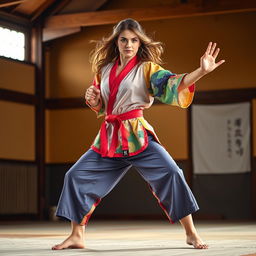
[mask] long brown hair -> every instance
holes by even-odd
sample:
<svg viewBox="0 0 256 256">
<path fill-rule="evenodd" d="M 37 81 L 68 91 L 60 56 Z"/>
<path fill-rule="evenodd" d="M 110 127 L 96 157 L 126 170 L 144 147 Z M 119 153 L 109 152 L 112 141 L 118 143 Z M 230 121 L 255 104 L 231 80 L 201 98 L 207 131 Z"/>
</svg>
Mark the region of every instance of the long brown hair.
<svg viewBox="0 0 256 256">
<path fill-rule="evenodd" d="M 118 48 L 116 44 L 118 37 L 122 31 L 126 30 L 130 30 L 136 34 L 140 40 L 141 44 L 137 54 L 141 62 L 142 61 L 151 61 L 157 64 L 163 64 L 161 57 L 163 50 L 162 43 L 154 41 L 146 34 L 139 23 L 135 20 L 130 18 L 120 21 L 115 27 L 114 25 L 112 34 L 108 37 L 98 41 L 92 41 L 96 43 L 96 47 L 91 53 L 90 61 L 92 64 L 92 70 L 96 73 L 100 73 L 101 69 L 106 65 L 111 62 L 115 61 L 119 57 L 119 52 Z"/>
</svg>

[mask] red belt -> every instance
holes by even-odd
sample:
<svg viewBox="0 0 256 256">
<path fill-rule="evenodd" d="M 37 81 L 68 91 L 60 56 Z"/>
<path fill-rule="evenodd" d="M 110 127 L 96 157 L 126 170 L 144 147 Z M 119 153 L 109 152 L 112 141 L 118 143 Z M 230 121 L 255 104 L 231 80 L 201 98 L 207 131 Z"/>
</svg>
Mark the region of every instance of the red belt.
<svg viewBox="0 0 256 256">
<path fill-rule="evenodd" d="M 118 144 L 118 133 L 120 129 L 122 141 L 122 148 L 124 156 L 127 156 L 129 152 L 128 141 L 128 136 L 129 134 L 124 125 L 122 121 L 138 117 L 142 117 L 143 115 L 143 110 L 139 109 L 135 109 L 125 113 L 117 115 L 112 115 L 112 114 L 105 116 L 105 121 L 102 123 L 100 131 L 100 138 L 101 146 L 100 150 L 101 154 L 103 157 L 107 156 L 112 158 L 115 152 L 115 151 Z M 108 149 L 108 139 L 106 127 L 107 122 L 113 124 L 114 128 L 113 135 L 109 150 Z"/>
</svg>

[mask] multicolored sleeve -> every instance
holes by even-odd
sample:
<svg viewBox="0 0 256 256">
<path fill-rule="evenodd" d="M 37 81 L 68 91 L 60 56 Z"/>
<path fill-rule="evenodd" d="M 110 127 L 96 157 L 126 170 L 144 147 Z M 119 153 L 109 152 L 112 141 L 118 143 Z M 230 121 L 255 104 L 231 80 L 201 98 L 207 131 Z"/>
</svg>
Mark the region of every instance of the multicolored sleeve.
<svg viewBox="0 0 256 256">
<path fill-rule="evenodd" d="M 163 103 L 171 105 L 178 106 L 182 108 L 187 108 L 192 103 L 195 91 L 195 84 L 191 84 L 188 88 L 178 91 L 178 88 L 182 80 L 187 73 L 181 74 L 175 74 L 168 70 L 165 70 L 160 66 L 151 62 L 145 62 L 144 65 L 144 72 L 145 78 L 148 88 L 149 94 Z"/>
<path fill-rule="evenodd" d="M 97 118 L 101 118 L 99 117 L 104 116 L 105 111 L 105 107 L 104 102 L 102 99 L 102 97 L 100 97 L 100 102 L 99 104 L 101 105 L 100 109 L 92 107 L 86 99 L 86 103 L 94 112 L 95 110 L 96 114 Z M 93 84 L 96 88 L 100 90 L 100 75 L 96 74 L 93 81 Z"/>
</svg>

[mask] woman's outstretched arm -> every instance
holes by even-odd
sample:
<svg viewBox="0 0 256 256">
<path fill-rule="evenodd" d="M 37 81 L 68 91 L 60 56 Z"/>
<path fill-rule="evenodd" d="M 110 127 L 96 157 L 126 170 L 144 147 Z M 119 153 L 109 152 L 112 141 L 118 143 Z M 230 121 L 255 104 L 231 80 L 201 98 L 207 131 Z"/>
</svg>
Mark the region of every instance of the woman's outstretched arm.
<svg viewBox="0 0 256 256">
<path fill-rule="evenodd" d="M 216 59 L 219 53 L 220 49 L 218 48 L 215 50 L 217 44 L 215 43 L 210 42 L 204 54 L 200 59 L 200 67 L 185 76 L 179 86 L 178 91 L 180 91 L 188 87 L 197 81 L 205 75 L 209 73 L 225 62 L 225 60 L 220 60 L 220 61 L 216 63 Z"/>
</svg>

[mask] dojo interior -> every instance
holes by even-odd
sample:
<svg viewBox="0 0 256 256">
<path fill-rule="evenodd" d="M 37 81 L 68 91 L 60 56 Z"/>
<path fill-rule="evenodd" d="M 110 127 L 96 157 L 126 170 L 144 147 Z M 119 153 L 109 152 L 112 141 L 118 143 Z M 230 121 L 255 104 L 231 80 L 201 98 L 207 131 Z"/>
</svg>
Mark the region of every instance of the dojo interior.
<svg viewBox="0 0 256 256">
<path fill-rule="evenodd" d="M 98 132 L 104 118 L 96 118 L 96 114 L 85 104 L 84 95 L 86 90 L 92 83 L 93 77 L 89 56 L 95 45 L 91 40 L 98 40 L 110 34 L 114 25 L 119 21 L 129 17 L 138 20 L 148 34 L 157 41 L 164 42 L 163 67 L 175 73 L 188 73 L 199 67 L 201 57 L 204 53 L 209 42 L 217 42 L 220 52 L 217 61 L 225 59 L 225 63 L 211 73 L 196 82 L 196 89 L 192 105 L 185 109 L 156 102 L 144 112 L 144 117 L 154 128 L 161 142 L 181 169 L 200 206 L 200 210 L 193 215 L 196 224 L 204 235 L 204 240 L 211 241 L 212 247 L 208 255 L 256 255 L 256 87 L 255 78 L 256 56 L 255 45 L 256 5 L 254 0 L 239 1 L 205 0 L 149 0 L 135 1 L 101 0 L 97 1 L 87 0 L 5 0 L 0 2 L 0 47 L 0 51 L 0 252 L 10 255 L 48 255 L 52 241 L 61 242 L 69 232 L 69 224 L 67 220 L 56 218 L 54 213 L 63 184 L 64 175 L 80 156 L 88 150 Z M 88 226 L 88 249 L 80 249 L 87 255 L 135 255 L 166 255 L 172 253 L 176 255 L 204 255 L 199 251 L 186 249 L 180 225 L 171 226 L 161 208 L 145 182 L 132 167 L 117 186 L 101 202 L 94 211 Z M 249 141 L 250 161 L 250 171 L 234 173 L 215 173 L 201 174 L 195 173 L 193 154 L 192 106 L 244 103 L 250 103 Z M 14 49 L 19 43 L 19 39 L 23 42 L 17 56 Z M 81 252 L 68 250 L 68 255 Z M 9 40 L 6 35 L 10 32 L 13 37 Z M 212 145 L 205 145 L 205 150 L 209 150 Z M 224 141 L 220 148 L 227 146 Z M 171 237 L 167 242 L 166 233 Z M 11 248 L 14 243 L 17 249 Z M 23 248 L 20 252 L 17 247 Z"/>
</svg>

